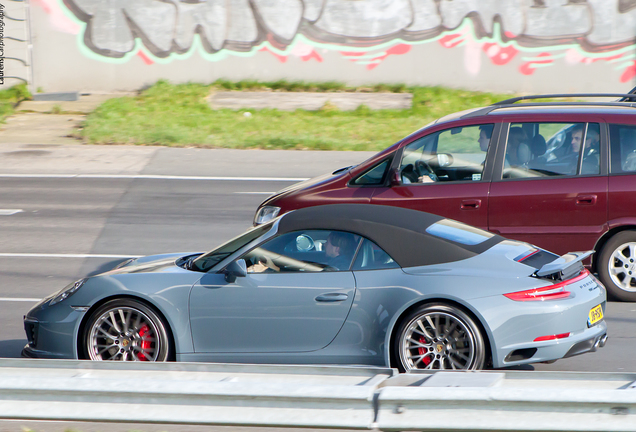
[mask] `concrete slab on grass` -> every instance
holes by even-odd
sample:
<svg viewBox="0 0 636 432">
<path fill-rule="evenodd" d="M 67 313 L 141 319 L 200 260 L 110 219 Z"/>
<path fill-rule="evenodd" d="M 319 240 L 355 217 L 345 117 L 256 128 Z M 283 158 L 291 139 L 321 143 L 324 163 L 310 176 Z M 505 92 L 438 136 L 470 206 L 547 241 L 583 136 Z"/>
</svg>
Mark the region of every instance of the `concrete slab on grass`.
<svg viewBox="0 0 636 432">
<path fill-rule="evenodd" d="M 318 110 L 328 102 L 343 110 L 354 110 L 361 105 L 365 105 L 372 109 L 411 109 L 413 95 L 409 93 L 358 93 L 336 92 L 255 92 L 229 91 L 231 92 L 217 92 L 210 96 L 209 103 L 213 109 L 227 108 L 232 109 L 254 109 L 275 108 L 281 110 L 292 111 L 297 109 Z"/>
<path fill-rule="evenodd" d="M 57 92 L 55 93 L 37 93 L 33 95 L 32 99 L 35 101 L 77 101 L 79 98 L 79 92 Z"/>
<path fill-rule="evenodd" d="M 18 113 L 25 112 L 51 113 L 56 111 L 74 113 L 83 113 L 87 114 L 91 112 L 104 102 L 109 99 L 116 97 L 132 96 L 136 93 L 125 92 L 120 93 L 98 94 L 82 95 L 75 101 L 64 101 L 42 100 L 24 101 L 19 104 L 16 110 Z"/>
</svg>

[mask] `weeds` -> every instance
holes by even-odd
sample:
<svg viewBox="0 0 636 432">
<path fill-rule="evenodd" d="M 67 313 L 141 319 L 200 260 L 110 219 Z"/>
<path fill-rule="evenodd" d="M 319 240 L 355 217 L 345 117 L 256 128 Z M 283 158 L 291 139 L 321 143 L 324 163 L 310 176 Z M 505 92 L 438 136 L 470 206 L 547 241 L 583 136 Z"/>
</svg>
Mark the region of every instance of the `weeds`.
<svg viewBox="0 0 636 432">
<path fill-rule="evenodd" d="M 408 87 L 402 84 L 382 84 L 364 87 L 349 87 L 336 82 L 312 83 L 279 81 L 273 82 L 242 81 L 234 82 L 219 80 L 210 85 L 192 83 L 176 85 L 161 80 L 135 97 L 125 97 L 108 100 L 87 117 L 82 134 L 91 143 L 127 143 L 131 144 L 236 148 L 343 150 L 381 150 L 435 119 L 450 113 L 489 104 L 511 96 L 435 87 Z M 312 91 L 352 91 L 409 92 L 413 94 L 412 108 L 400 110 L 372 110 L 363 105 L 352 111 L 340 111 L 329 102 L 318 111 L 297 110 L 292 112 L 273 109 L 249 110 L 252 115 L 245 115 L 246 110 L 212 109 L 207 100 L 213 90 Z"/>
<path fill-rule="evenodd" d="M 31 95 L 25 84 L 20 84 L 5 90 L 0 90 L 0 123 L 4 123 L 6 117 L 14 113 L 15 106 L 21 101 L 31 99 Z"/>
</svg>

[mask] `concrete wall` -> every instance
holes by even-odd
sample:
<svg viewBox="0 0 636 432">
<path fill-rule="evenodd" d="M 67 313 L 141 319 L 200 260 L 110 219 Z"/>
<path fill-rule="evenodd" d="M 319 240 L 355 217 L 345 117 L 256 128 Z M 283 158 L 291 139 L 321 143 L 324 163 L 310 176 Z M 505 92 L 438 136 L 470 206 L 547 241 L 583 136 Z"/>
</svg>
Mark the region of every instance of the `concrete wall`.
<svg viewBox="0 0 636 432">
<path fill-rule="evenodd" d="M 338 81 L 356 85 L 382 82 L 447 86 L 481 90 L 520 92 L 627 91 L 634 85 L 636 73 L 636 0 L 181 0 L 30 0 L 32 38 L 33 87 L 47 91 L 101 91 L 134 90 L 163 78 L 176 82 L 210 82 L 219 78 L 271 80 Z"/>
</svg>

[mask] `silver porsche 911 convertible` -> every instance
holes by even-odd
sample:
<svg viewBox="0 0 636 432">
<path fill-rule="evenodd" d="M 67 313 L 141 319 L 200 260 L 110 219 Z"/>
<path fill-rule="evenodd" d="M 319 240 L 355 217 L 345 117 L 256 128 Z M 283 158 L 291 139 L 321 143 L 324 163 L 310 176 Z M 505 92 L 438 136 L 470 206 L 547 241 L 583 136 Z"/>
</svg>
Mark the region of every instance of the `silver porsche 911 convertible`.
<svg viewBox="0 0 636 432">
<path fill-rule="evenodd" d="M 458 222 L 422 212 L 380 205 L 335 204 L 295 210 L 250 230 L 207 253 L 172 254 L 151 256 L 128 261 L 108 272 L 77 281 L 45 299 L 30 310 L 24 320 L 28 343 L 22 354 L 27 357 L 130 361 L 210 361 L 214 362 L 390 365 L 403 371 L 414 369 L 449 369 L 466 370 L 502 367 L 554 360 L 596 350 L 607 342 L 607 327 L 603 318 L 606 302 L 606 290 L 581 263 L 590 253 L 573 252 L 560 257 L 526 243 L 510 240 Z"/>
</svg>

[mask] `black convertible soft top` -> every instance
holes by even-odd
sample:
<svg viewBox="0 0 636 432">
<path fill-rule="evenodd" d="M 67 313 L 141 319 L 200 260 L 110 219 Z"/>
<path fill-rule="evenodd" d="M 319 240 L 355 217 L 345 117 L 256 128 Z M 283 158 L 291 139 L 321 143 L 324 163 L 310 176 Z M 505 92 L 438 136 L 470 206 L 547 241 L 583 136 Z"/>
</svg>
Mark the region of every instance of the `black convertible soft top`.
<svg viewBox="0 0 636 432">
<path fill-rule="evenodd" d="M 299 230 L 316 229 L 340 230 L 355 233 L 370 239 L 383 249 L 402 267 L 412 267 L 453 262 L 469 258 L 481 253 L 502 241 L 503 237 L 488 233 L 484 241 L 473 245 L 462 243 L 431 234 L 426 231 L 430 226 L 446 219 L 429 213 L 397 207 L 369 204 L 331 204 L 304 208 L 292 211 L 281 216 L 278 230 L 280 234 Z"/>
</svg>

